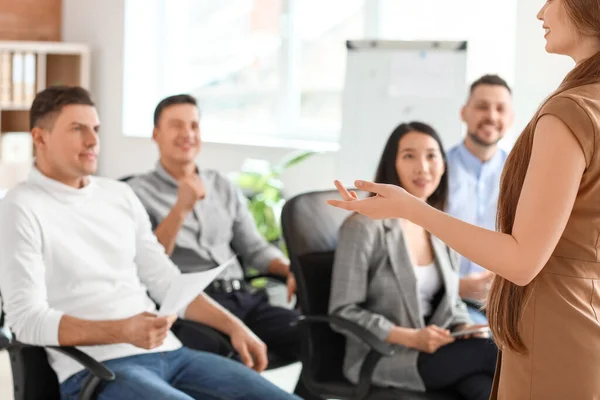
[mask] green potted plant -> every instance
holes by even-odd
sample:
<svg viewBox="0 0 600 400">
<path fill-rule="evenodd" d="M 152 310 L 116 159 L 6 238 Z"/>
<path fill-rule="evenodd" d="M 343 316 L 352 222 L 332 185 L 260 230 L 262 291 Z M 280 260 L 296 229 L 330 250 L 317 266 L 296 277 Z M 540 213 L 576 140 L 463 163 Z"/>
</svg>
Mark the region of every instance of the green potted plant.
<svg viewBox="0 0 600 400">
<path fill-rule="evenodd" d="M 277 164 L 273 165 L 267 161 L 263 160 L 249 159 L 245 161 L 240 171 L 231 174 L 230 177 L 235 184 L 239 186 L 248 200 L 248 207 L 253 216 L 257 226 L 262 235 L 270 242 L 282 246 L 280 221 L 281 211 L 285 200 L 283 190 L 283 184 L 280 178 L 282 173 L 289 168 L 302 162 L 317 153 L 311 151 L 295 151 L 284 156 Z"/>
<path fill-rule="evenodd" d="M 246 159 L 240 171 L 230 174 L 229 178 L 241 189 L 248 201 L 248 207 L 254 219 L 258 229 L 265 239 L 282 250 L 284 254 L 287 253 L 282 237 L 280 221 L 281 213 L 285 199 L 283 190 L 284 186 L 280 178 L 282 173 L 289 168 L 302 162 L 316 153 L 312 151 L 297 151 L 286 154 L 278 163 L 274 165 L 265 160 L 253 159 Z M 251 280 L 251 285 L 257 289 L 266 289 L 269 285 L 268 279 L 264 278 Z M 258 271 L 248 265 L 248 276 L 258 276 Z"/>
</svg>

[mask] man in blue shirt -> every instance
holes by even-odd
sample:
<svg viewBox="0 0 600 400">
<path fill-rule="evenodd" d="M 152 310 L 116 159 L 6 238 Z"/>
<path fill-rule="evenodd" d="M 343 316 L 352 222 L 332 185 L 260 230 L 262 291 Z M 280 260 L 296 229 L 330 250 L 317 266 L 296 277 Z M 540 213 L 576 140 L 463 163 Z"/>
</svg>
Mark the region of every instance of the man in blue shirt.
<svg viewBox="0 0 600 400">
<path fill-rule="evenodd" d="M 449 180 L 449 197 L 446 211 L 451 215 L 462 220 L 490 229 L 495 229 L 500 178 L 507 156 L 507 152 L 499 148 L 498 144 L 512 124 L 514 118 L 511 89 L 503 79 L 496 75 L 485 75 L 477 80 L 471 85 L 468 99 L 461 111 L 461 117 L 467 128 L 465 140 L 450 150 L 447 156 Z M 461 264 L 460 294 L 462 298 L 478 301 L 485 299 L 493 276 L 491 272 L 463 257 Z M 470 308 L 471 317 L 475 323 L 487 323 L 486 317 L 475 308 Z"/>
</svg>

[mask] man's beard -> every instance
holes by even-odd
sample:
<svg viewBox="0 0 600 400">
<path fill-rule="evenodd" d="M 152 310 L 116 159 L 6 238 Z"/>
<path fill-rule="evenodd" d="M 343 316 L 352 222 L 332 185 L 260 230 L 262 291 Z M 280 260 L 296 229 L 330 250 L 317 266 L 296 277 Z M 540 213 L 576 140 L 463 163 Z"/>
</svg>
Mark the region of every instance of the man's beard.
<svg viewBox="0 0 600 400">
<path fill-rule="evenodd" d="M 468 137 L 477 145 L 481 147 L 489 147 L 496 146 L 501 139 L 501 137 L 499 137 L 495 140 L 490 142 L 491 141 L 486 141 L 477 136 L 478 135 L 474 132 L 468 132 Z"/>
</svg>

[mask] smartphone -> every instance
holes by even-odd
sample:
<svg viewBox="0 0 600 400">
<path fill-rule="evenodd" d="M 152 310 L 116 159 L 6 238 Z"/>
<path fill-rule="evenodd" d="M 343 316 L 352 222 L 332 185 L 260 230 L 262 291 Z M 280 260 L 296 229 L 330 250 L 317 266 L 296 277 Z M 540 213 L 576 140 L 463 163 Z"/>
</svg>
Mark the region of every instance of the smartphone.
<svg viewBox="0 0 600 400">
<path fill-rule="evenodd" d="M 470 335 L 478 333 L 489 333 L 490 331 L 489 327 L 479 327 L 481 328 L 468 329 L 460 331 L 451 332 L 449 336 L 455 337 L 459 337 L 467 335 Z"/>
</svg>

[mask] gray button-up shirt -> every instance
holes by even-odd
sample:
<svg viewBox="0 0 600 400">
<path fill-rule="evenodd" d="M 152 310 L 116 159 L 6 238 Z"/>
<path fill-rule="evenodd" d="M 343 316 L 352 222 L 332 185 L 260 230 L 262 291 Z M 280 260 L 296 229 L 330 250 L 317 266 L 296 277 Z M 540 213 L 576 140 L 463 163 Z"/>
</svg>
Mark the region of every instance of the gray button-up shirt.
<svg viewBox="0 0 600 400">
<path fill-rule="evenodd" d="M 240 256 L 245 266 L 251 266 L 262 272 L 266 272 L 271 261 L 276 258 L 284 258 L 283 254 L 264 239 L 257 229 L 254 220 L 247 207 L 247 201 L 241 192 L 232 182 L 215 170 L 198 168 L 199 173 L 206 190 L 206 198 L 197 202 L 192 212 L 187 215 L 177 236 L 175 246 L 171 258 L 183 273 L 203 271 L 216 267 L 236 254 Z M 140 199 L 147 211 L 154 230 L 163 221 L 176 203 L 179 184 L 158 162 L 154 171 L 132 178 L 128 182 Z M 241 279 L 245 276 L 242 266 L 237 262 L 223 272 L 220 278 L 227 279 Z"/>
</svg>

